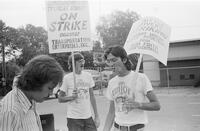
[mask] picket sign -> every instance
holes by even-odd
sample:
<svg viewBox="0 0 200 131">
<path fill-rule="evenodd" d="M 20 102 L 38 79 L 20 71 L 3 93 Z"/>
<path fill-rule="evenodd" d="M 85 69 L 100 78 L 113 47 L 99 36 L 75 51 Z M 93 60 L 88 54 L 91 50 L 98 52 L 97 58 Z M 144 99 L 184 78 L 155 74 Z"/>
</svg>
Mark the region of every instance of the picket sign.
<svg viewBox="0 0 200 131">
<path fill-rule="evenodd" d="M 48 34 L 49 53 L 71 52 L 72 56 L 72 64 L 73 68 L 74 84 L 76 90 L 75 64 L 74 61 L 74 52 L 87 51 L 92 50 L 91 34 L 90 29 L 90 25 L 89 10 L 88 1 L 47 1 L 46 4 L 46 10 Z"/>
<path fill-rule="evenodd" d="M 138 60 L 137 66 L 136 67 L 136 71 L 134 71 L 138 73 L 140 68 L 141 63 L 143 55 L 144 54 L 140 54 Z"/>
<path fill-rule="evenodd" d="M 167 61 L 169 45 L 169 39 L 171 31 L 171 30 L 170 26 L 166 24 L 162 21 L 159 19 L 155 17 L 144 17 L 133 24 L 126 41 L 124 47 L 128 54 L 137 53 L 139 53 L 140 54 L 137 65 L 136 70 L 136 72 L 139 72 L 139 68 L 142 60 L 143 54 L 145 54 L 150 55 L 154 57 L 164 64 L 167 65 Z"/>
</svg>

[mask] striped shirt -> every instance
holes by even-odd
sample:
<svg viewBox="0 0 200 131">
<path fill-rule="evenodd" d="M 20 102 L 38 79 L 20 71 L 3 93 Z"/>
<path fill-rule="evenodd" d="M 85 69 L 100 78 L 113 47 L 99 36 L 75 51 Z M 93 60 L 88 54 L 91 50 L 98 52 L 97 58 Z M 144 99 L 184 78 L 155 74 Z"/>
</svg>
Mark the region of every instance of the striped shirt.
<svg viewBox="0 0 200 131">
<path fill-rule="evenodd" d="M 40 118 L 37 112 L 36 113 L 35 102 L 32 102 L 32 105 L 30 102 L 23 92 L 19 89 L 15 87 L 15 88 L 6 95 L 0 102 L 0 131 L 42 131 L 42 128 Z"/>
</svg>

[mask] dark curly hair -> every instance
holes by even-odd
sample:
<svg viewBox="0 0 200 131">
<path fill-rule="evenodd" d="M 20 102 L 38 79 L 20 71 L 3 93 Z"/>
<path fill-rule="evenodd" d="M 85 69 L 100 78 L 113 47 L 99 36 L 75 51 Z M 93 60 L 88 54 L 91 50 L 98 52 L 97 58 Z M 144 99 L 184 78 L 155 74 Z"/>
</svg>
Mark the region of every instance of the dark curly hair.
<svg viewBox="0 0 200 131">
<path fill-rule="evenodd" d="M 39 55 L 30 60 L 25 66 L 23 70 L 20 74 L 18 78 L 17 85 L 17 87 L 23 90 L 30 91 L 40 91 L 43 85 L 47 83 L 52 81 L 55 86 L 60 83 L 62 82 L 63 77 L 64 73 L 63 69 L 57 61 L 53 58 L 47 55 Z"/>
</svg>

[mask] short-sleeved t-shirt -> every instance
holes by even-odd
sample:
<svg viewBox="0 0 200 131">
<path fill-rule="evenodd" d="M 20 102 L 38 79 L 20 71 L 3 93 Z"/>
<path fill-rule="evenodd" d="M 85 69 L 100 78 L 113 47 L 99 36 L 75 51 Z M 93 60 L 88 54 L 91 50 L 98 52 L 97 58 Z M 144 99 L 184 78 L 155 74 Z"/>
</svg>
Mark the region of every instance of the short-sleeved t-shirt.
<svg viewBox="0 0 200 131">
<path fill-rule="evenodd" d="M 90 117 L 92 116 L 91 105 L 90 99 L 89 88 L 91 88 L 95 85 L 94 82 L 94 81 L 90 73 L 82 71 L 81 74 L 76 74 L 76 87 L 78 91 L 78 98 L 76 101 L 68 102 L 67 109 L 67 118 L 81 119 L 85 119 Z M 63 83 L 61 87 L 60 86 L 60 90 L 66 92 L 67 97 L 68 96 L 71 96 L 73 92 L 74 88 L 74 80 L 73 73 L 68 73 L 70 74 L 65 75 L 63 79 Z"/>
<path fill-rule="evenodd" d="M 128 112 L 125 107 L 125 101 L 128 99 L 133 99 L 137 102 L 147 102 L 148 100 L 146 96 L 147 92 L 153 90 L 152 86 L 149 79 L 148 78 L 145 74 L 140 73 L 136 73 L 133 71 L 132 70 L 129 74 L 123 77 L 116 76 L 112 79 L 109 82 L 107 90 L 107 98 L 110 100 L 114 101 L 115 107 L 115 122 L 121 125 L 130 126 L 128 125 L 141 124 L 146 124 L 148 121 L 146 112 L 143 110 L 138 109 L 134 109 Z"/>
</svg>

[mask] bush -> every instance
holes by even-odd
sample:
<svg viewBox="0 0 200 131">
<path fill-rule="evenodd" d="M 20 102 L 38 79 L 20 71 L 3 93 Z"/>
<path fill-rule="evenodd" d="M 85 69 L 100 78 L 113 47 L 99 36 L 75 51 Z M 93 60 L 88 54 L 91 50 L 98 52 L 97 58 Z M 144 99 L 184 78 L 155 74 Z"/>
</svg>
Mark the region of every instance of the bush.
<svg viewBox="0 0 200 131">
<path fill-rule="evenodd" d="M 18 74 L 20 70 L 20 67 L 13 62 L 7 62 L 6 65 L 6 87 L 3 87 L 2 82 L 1 80 L 0 85 L 1 86 L 0 90 L 1 88 L 0 92 L 0 96 L 4 96 L 6 94 L 11 90 L 12 90 L 12 85 L 14 77 L 14 76 Z M 2 63 L 0 66 L 1 68 L 0 73 L 1 79 L 2 77 Z"/>
</svg>

